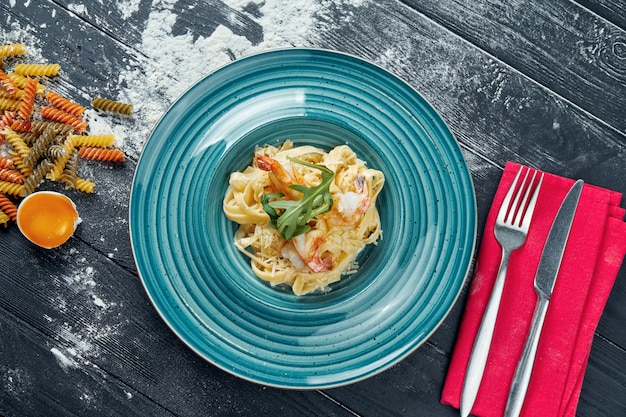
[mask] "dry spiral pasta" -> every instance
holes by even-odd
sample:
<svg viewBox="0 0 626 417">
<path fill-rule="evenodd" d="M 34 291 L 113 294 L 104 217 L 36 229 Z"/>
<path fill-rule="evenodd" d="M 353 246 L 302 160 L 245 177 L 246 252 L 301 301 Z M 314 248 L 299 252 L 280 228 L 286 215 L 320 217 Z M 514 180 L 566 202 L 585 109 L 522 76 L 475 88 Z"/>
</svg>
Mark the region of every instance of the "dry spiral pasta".
<svg viewBox="0 0 626 417">
<path fill-rule="evenodd" d="M 10 217 L 5 213 L 1 210 L 0 211 L 0 224 L 4 225 L 6 229 L 8 223 L 10 219 Z"/>
<path fill-rule="evenodd" d="M 5 138 L 11 145 L 15 151 L 19 154 L 22 159 L 26 158 L 30 150 L 30 149 L 19 135 L 11 128 L 7 127 L 3 131 Z"/>
<path fill-rule="evenodd" d="M 23 183 L 23 188 L 20 193 L 20 197 L 24 197 L 32 193 L 50 170 L 52 169 L 53 165 L 48 159 L 44 159 L 34 168 L 32 173 L 26 177 Z"/>
<path fill-rule="evenodd" d="M 104 98 L 97 97 L 92 100 L 91 104 L 94 108 L 98 109 L 112 112 L 127 115 L 131 115 L 133 108 L 133 104 L 125 103 Z"/>
<path fill-rule="evenodd" d="M 30 126 L 27 131 L 34 132 L 42 132 L 48 127 L 52 126 L 58 129 L 61 134 L 69 126 L 64 123 L 49 121 L 30 121 Z M 24 126 L 27 127 L 29 126 Z"/>
<path fill-rule="evenodd" d="M 60 181 L 64 183 L 67 187 L 72 188 L 76 188 L 77 179 L 78 171 L 78 163 L 79 157 L 78 153 L 75 149 L 71 154 L 60 176 Z"/>
<path fill-rule="evenodd" d="M 13 97 L 17 97 L 18 87 L 14 80 L 9 77 L 1 68 L 0 70 L 0 85 Z"/>
<path fill-rule="evenodd" d="M 58 75 L 60 71 L 60 64 L 16 64 L 14 68 L 14 72 L 20 75 L 45 76 L 49 77 Z"/>
<path fill-rule="evenodd" d="M 24 120 L 28 120 L 32 114 L 34 109 L 34 103 L 37 90 L 38 81 L 30 77 L 24 88 L 18 112 L 18 117 Z"/>
<path fill-rule="evenodd" d="M 16 94 L 12 94 L 8 92 L 5 88 L 0 86 L 0 96 L 1 98 L 20 99 L 23 95 L 23 90 L 18 89 Z"/>
<path fill-rule="evenodd" d="M 32 172 L 32 167 L 28 166 L 24 164 L 23 159 L 17 151 L 13 150 L 12 149 L 9 153 L 11 156 L 13 160 L 16 169 L 24 175 L 26 176 L 31 174 Z"/>
<path fill-rule="evenodd" d="M 21 133 L 20 135 L 25 144 L 29 146 L 33 146 L 31 145 L 36 142 L 37 139 L 41 136 L 41 132 L 24 132 L 26 133 Z"/>
<path fill-rule="evenodd" d="M 0 168 L 0 180 L 6 181 L 17 184 L 22 184 L 24 179 L 24 175 L 20 172 L 14 169 L 10 168 Z"/>
<path fill-rule="evenodd" d="M 18 74 L 14 72 L 12 72 L 7 74 L 8 77 L 14 82 L 16 86 L 20 88 L 24 88 L 30 77 L 25 75 Z M 43 84 L 39 83 L 37 87 L 37 94 L 43 94 L 45 90 L 45 86 Z M 19 94 L 20 90 L 18 90 Z"/>
<path fill-rule="evenodd" d="M 11 158 L 5 157 L 0 156 L 0 168 L 4 168 L 13 169 L 14 167 L 13 161 Z"/>
<path fill-rule="evenodd" d="M 4 194 L 0 192 L 0 210 L 6 214 L 11 218 L 11 220 L 15 221 L 17 216 L 17 208 L 15 204 Z"/>
<path fill-rule="evenodd" d="M 70 135 L 76 147 L 99 147 L 104 148 L 113 146 L 115 142 L 115 136 L 112 134 L 103 134 L 99 135 Z"/>
<path fill-rule="evenodd" d="M 87 193 L 93 193 L 95 189 L 95 183 L 92 182 L 88 180 L 82 178 L 78 178 L 76 179 L 75 188 L 78 190 Z"/>
<path fill-rule="evenodd" d="M 45 154 L 47 149 L 50 144 L 56 137 L 58 130 L 53 127 L 48 127 L 35 142 L 31 148 L 28 154 L 24 159 L 24 163 L 27 165 L 32 166 Z"/>
<path fill-rule="evenodd" d="M 46 155 L 49 159 L 53 161 L 64 156 L 66 153 L 65 147 L 61 144 L 52 144 L 54 145 L 50 145 L 46 151 Z"/>
<path fill-rule="evenodd" d="M 10 44 L 0 45 L 0 57 L 7 57 L 17 55 L 24 55 L 26 52 L 26 45 L 22 43 L 8 43 Z"/>
<path fill-rule="evenodd" d="M 64 141 L 63 146 L 65 153 L 58 158 L 54 160 L 54 165 L 52 169 L 48 175 L 48 178 L 52 180 L 59 180 L 62 174 L 63 170 L 71 155 L 75 148 L 74 143 L 70 136 Z"/>
<path fill-rule="evenodd" d="M 0 192 L 7 194 L 18 196 L 21 196 L 24 186 L 23 184 L 17 184 L 6 181 L 4 181 L 0 180 Z"/>
<path fill-rule="evenodd" d="M 79 117 L 85 112 L 85 108 L 77 103 L 69 100 L 57 93 L 53 91 L 49 90 L 45 96 L 46 100 L 53 106 L 65 111 L 75 116 Z"/>
<path fill-rule="evenodd" d="M 8 125 L 16 132 L 21 132 L 19 133 L 28 132 L 32 132 L 32 122 L 25 120 L 14 120 Z"/>
<path fill-rule="evenodd" d="M 14 111 L 18 110 L 21 104 L 21 101 L 16 99 L 4 98 L 0 98 L 0 110 L 5 110 Z"/>
<path fill-rule="evenodd" d="M 16 113 L 12 111 L 5 111 L 0 118 L 0 145 L 4 140 L 4 134 L 1 132 L 3 131 L 5 127 L 9 127 L 14 121 L 15 117 L 17 117 Z"/>
<path fill-rule="evenodd" d="M 60 109 L 54 107 L 48 106 L 44 106 L 41 110 L 41 117 L 52 120 L 57 122 L 64 123 L 70 125 L 75 128 L 79 132 L 85 132 L 88 126 L 87 122 L 75 116 Z"/>
<path fill-rule="evenodd" d="M 92 147 L 81 147 L 79 151 L 79 155 L 83 158 L 92 159 L 102 161 L 121 162 L 125 162 L 125 157 L 123 152 L 118 149 L 112 149 Z"/>
</svg>

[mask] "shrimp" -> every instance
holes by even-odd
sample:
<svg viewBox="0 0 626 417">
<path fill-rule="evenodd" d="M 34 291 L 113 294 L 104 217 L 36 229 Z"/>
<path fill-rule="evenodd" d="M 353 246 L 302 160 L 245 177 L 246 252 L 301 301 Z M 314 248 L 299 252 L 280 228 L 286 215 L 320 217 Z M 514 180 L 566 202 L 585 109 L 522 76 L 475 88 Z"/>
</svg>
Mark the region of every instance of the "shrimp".
<svg viewBox="0 0 626 417">
<path fill-rule="evenodd" d="M 292 262 L 297 269 L 303 269 L 305 264 L 314 272 L 323 272 L 332 269 L 332 257 L 328 256 L 322 259 L 320 252 L 320 248 L 324 241 L 323 232 L 314 230 L 294 237 L 284 245 L 281 251 L 281 255 Z"/>
<path fill-rule="evenodd" d="M 280 162 L 273 158 L 262 155 L 256 155 L 256 161 L 257 167 L 262 170 L 269 172 L 269 178 L 272 184 L 276 189 L 294 200 L 300 199 L 301 193 L 288 187 L 292 184 L 296 184 L 301 182 L 295 180 L 293 176 L 282 166 Z"/>
<path fill-rule="evenodd" d="M 371 203 L 366 178 L 362 175 L 357 175 L 354 180 L 354 184 L 356 192 L 350 191 L 334 194 L 335 203 L 328 217 L 329 222 L 334 225 L 341 226 L 349 225 L 353 226 L 357 224 L 369 208 Z"/>
</svg>

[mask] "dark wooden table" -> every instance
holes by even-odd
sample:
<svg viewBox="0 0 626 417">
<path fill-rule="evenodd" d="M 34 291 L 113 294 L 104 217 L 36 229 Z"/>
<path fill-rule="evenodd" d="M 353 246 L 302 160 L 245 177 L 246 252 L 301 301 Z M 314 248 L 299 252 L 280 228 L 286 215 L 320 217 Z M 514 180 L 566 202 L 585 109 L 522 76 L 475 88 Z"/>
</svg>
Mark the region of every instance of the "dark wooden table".
<svg viewBox="0 0 626 417">
<path fill-rule="evenodd" d="M 626 193 L 626 12 L 624 0 L 569 0 L 535 1 L 391 0 L 293 1 L 136 0 L 88 1 L 58 0 L 0 0 L 0 43 L 25 42 L 30 50 L 24 61 L 60 63 L 63 71 L 47 84 L 88 107 L 91 96 L 100 96 L 134 102 L 136 111 L 131 118 L 107 116 L 89 110 L 92 131 L 115 132 L 128 158 L 123 165 L 84 164 L 81 170 L 97 184 L 95 194 L 82 194 L 47 182 L 42 187 L 64 191 L 76 201 L 83 221 L 74 237 L 59 249 L 43 250 L 27 242 L 13 224 L 0 232 L 0 411 L 3 417 L 42 416 L 217 416 L 245 415 L 298 416 L 457 416 L 459 411 L 438 403 L 466 298 L 467 286 L 451 314 L 428 342 L 399 364 L 369 380 L 336 389 L 305 391 L 278 390 L 246 382 L 221 371 L 196 355 L 171 332 L 152 307 L 138 277 L 128 238 L 128 194 L 136 161 L 152 125 L 180 91 L 217 66 L 251 53 L 275 47 L 310 46 L 344 51 L 375 62 L 408 81 L 438 109 L 461 144 L 476 187 L 480 234 L 505 162 L 511 160 Z M 581 417 L 626 416 L 626 268 L 622 267 L 596 333 L 577 412 Z"/>
</svg>

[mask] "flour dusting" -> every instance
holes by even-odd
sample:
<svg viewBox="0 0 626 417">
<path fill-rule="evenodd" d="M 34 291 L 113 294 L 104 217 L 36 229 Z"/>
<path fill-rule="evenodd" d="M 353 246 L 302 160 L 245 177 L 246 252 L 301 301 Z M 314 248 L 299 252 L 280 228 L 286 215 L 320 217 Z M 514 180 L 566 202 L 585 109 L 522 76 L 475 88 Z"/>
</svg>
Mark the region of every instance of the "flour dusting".
<svg viewBox="0 0 626 417">
<path fill-rule="evenodd" d="M 50 349 L 50 351 L 54 356 L 62 367 L 67 368 L 73 368 L 77 367 L 77 365 L 75 361 L 69 358 L 64 354 L 58 349 L 58 348 L 54 347 Z"/>
<path fill-rule="evenodd" d="M 168 107 L 189 87 L 208 73 L 238 58 L 270 49 L 298 46 L 302 47 L 313 46 L 319 26 L 319 18 L 329 7 L 350 9 L 365 4 L 363 0 L 348 0 L 340 2 L 297 0 L 286 2 L 279 0 L 225 0 L 225 4 L 232 9 L 231 22 L 226 21 L 217 27 L 210 36 L 199 36 L 193 33 L 175 34 L 173 30 L 182 11 L 175 0 L 155 0 L 143 32 L 141 44 L 135 47 L 145 56 L 138 64 L 121 72 L 118 81 L 131 87 L 122 90 L 118 99 L 135 104 L 135 124 L 123 137 L 127 138 L 123 147 L 130 156 L 138 156 L 152 127 Z M 237 12 L 262 28 L 262 41 L 254 43 L 243 35 L 235 34 L 227 25 L 240 18 Z"/>
</svg>

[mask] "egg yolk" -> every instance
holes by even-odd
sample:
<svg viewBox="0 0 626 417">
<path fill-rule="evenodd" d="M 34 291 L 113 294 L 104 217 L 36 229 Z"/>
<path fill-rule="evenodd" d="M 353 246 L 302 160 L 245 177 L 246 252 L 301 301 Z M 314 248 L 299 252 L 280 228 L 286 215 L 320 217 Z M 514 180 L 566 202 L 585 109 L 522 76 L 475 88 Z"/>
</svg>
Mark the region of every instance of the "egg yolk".
<svg viewBox="0 0 626 417">
<path fill-rule="evenodd" d="M 31 195 L 24 199 L 20 205 L 18 212 L 18 226 L 24 235 L 32 242 L 45 248 L 53 248 L 59 246 L 67 241 L 74 234 L 78 220 L 78 214 L 74 205 L 70 199 L 61 194 L 49 192 L 40 192 Z"/>
</svg>

